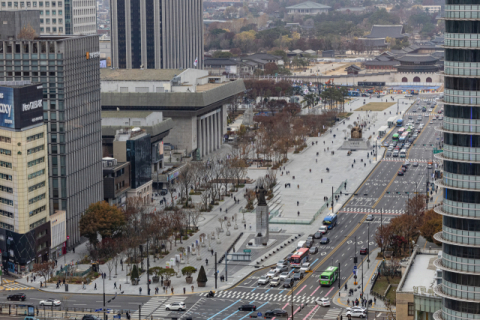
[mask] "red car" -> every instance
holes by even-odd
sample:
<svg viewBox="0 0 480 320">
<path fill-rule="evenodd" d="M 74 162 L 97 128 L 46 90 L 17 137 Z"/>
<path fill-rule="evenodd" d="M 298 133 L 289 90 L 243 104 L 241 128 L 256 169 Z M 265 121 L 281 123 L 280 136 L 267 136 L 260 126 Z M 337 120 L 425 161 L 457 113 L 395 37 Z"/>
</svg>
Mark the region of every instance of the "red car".
<svg viewBox="0 0 480 320">
<path fill-rule="evenodd" d="M 361 248 L 360 251 L 360 255 L 367 255 L 369 252 L 368 248 Z"/>
</svg>

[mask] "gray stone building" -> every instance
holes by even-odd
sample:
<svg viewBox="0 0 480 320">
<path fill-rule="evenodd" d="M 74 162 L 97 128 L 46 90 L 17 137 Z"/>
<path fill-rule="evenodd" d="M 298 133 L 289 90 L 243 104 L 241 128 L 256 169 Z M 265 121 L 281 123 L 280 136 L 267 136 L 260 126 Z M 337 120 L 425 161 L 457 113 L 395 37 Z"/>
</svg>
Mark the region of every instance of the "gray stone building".
<svg viewBox="0 0 480 320">
<path fill-rule="evenodd" d="M 220 148 L 222 144 L 227 125 L 227 115 L 226 104 L 230 102 L 233 96 L 246 90 L 242 80 L 229 81 L 223 76 L 209 76 L 207 70 L 189 69 L 183 71 L 177 70 L 121 70 L 101 69 L 102 85 L 102 111 L 129 110 L 137 110 L 162 111 L 163 116 L 172 119 L 173 127 L 169 135 L 163 140 L 174 149 L 180 150 L 186 155 L 193 155 L 197 158 L 201 158 Z"/>
<path fill-rule="evenodd" d="M 99 52 L 98 36 L 39 36 L 32 40 L 5 39 L 3 33 L 0 37 L 0 81 L 9 81 L 26 80 L 43 83 L 43 115 L 48 134 L 48 147 L 50 214 L 58 210 L 66 211 L 68 246 L 78 243 L 80 239 L 79 222 L 81 215 L 91 203 L 103 200 L 100 89 L 99 58 L 86 59 L 86 52 Z M 20 29 L 22 24 L 16 24 L 17 15 L 11 15 L 12 20 L 6 20 L 8 25 L 18 25 Z M 35 30 L 39 25 L 34 25 L 29 21 Z"/>
<path fill-rule="evenodd" d="M 183 69 L 195 67 L 195 63 L 197 59 L 197 68 L 203 69 L 203 50 L 204 46 L 203 35 L 203 0 L 111 0 L 111 16 L 112 64 L 113 68 L 130 69 L 140 68 L 151 69 Z"/>
</svg>

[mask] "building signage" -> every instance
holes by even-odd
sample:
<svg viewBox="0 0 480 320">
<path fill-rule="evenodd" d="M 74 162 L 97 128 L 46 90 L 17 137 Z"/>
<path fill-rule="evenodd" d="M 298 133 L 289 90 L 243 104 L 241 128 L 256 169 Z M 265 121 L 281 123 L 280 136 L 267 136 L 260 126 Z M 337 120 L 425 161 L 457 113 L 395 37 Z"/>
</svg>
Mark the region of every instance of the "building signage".
<svg viewBox="0 0 480 320">
<path fill-rule="evenodd" d="M 15 129 L 20 129 L 31 126 L 35 124 L 43 122 L 43 94 L 42 90 L 43 86 L 33 85 L 26 85 L 28 86 L 16 87 L 4 87 L 0 86 L 0 126 Z"/>
<path fill-rule="evenodd" d="M 86 59 L 100 58 L 100 52 L 86 52 Z"/>
</svg>

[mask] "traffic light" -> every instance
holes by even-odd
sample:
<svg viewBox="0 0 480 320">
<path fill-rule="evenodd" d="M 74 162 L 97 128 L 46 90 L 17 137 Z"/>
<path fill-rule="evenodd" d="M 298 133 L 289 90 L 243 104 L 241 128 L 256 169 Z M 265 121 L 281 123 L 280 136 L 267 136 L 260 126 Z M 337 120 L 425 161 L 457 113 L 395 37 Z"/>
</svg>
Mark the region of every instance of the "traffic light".
<svg viewBox="0 0 480 320">
<path fill-rule="evenodd" d="M 345 189 L 347 185 L 347 184 L 345 181 L 344 186 Z"/>
<path fill-rule="evenodd" d="M 358 260 L 356 256 L 354 256 L 353 260 L 354 258 L 354 264 L 357 264 Z"/>
</svg>

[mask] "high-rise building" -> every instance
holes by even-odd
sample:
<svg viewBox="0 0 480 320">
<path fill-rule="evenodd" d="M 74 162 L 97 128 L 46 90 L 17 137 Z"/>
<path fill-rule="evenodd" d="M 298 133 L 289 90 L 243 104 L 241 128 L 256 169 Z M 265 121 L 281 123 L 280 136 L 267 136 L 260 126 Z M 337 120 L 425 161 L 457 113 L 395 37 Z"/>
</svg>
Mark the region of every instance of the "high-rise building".
<svg viewBox="0 0 480 320">
<path fill-rule="evenodd" d="M 203 68 L 203 50 L 204 46 L 203 35 L 203 0 L 111 0 L 111 44 L 113 68 L 128 69 L 140 68 L 151 69 L 170 69 Z"/>
<path fill-rule="evenodd" d="M 40 262 L 49 260 L 50 241 L 48 173 L 47 132 L 43 119 L 42 108 L 43 103 L 42 84 L 32 84 L 28 81 L 20 82 L 0 82 L 0 247 L 3 265 L 9 272 L 14 273 L 28 272 L 35 261 Z"/>
<path fill-rule="evenodd" d="M 443 230 L 433 236 L 442 243 L 442 257 L 435 261 L 435 265 L 443 271 L 442 283 L 434 288 L 435 293 L 442 297 L 442 308 L 434 313 L 434 319 L 455 320 L 480 318 L 480 46 L 479 35 L 480 17 L 477 13 L 479 6 L 477 0 L 446 0 L 445 13 L 445 71 L 444 108 L 445 116 L 441 129 L 444 141 L 443 153 L 438 154 L 437 158 L 443 160 L 443 178 L 436 181 L 437 186 L 443 188 L 443 204 L 434 210 L 443 216 Z"/>
<path fill-rule="evenodd" d="M 48 135 L 50 215 L 58 210 L 66 212 L 66 223 L 69 248 L 80 240 L 79 227 L 79 220 L 82 214 L 91 203 L 103 200 L 100 90 L 99 43 L 98 36 L 91 35 L 73 36 L 40 36 L 32 40 L 4 39 L 0 38 L 0 81 L 15 81 L 26 80 L 43 83 L 43 116 L 47 127 Z M 15 21 L 7 21 L 8 24 L 15 24 Z"/>
<path fill-rule="evenodd" d="M 0 11 L 9 11 L 14 12 L 20 10 L 35 10 L 39 12 L 40 22 L 40 33 L 43 35 L 82 34 L 96 34 L 97 30 L 96 9 L 96 0 L 84 0 L 80 1 L 76 0 L 44 0 L 24 1 L 0 0 Z"/>
</svg>

